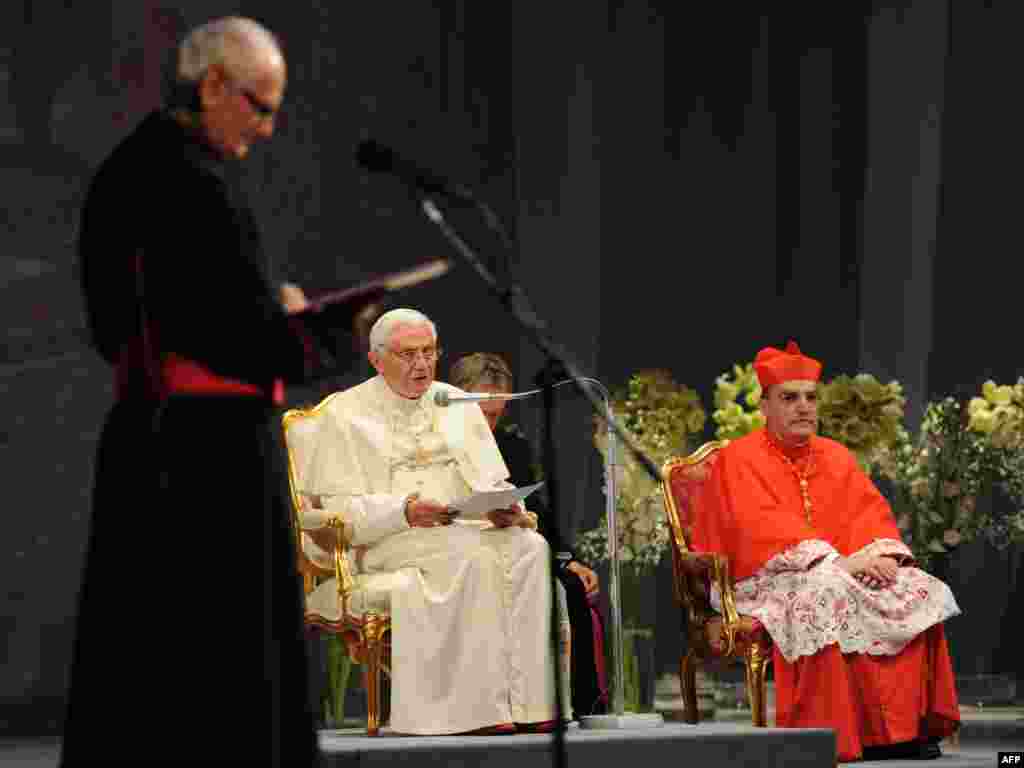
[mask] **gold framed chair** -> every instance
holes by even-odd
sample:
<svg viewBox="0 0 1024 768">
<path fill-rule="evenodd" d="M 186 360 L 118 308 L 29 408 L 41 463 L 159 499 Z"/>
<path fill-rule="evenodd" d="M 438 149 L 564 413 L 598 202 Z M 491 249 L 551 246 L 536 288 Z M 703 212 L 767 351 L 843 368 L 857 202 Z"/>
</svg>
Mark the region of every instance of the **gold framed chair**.
<svg viewBox="0 0 1024 768">
<path fill-rule="evenodd" d="M 296 408 L 284 412 L 282 423 L 288 459 L 288 474 L 298 554 L 298 562 L 305 596 L 304 621 L 307 626 L 339 635 L 343 640 L 352 661 L 365 665 L 367 677 L 367 733 L 371 736 L 379 735 L 382 719 L 385 676 L 390 677 L 391 623 L 389 608 L 390 583 L 388 576 L 355 575 L 350 556 L 349 532 L 343 520 L 330 520 L 330 536 L 320 538 L 334 539 L 328 551 L 301 528 L 301 479 L 309 461 L 317 419 L 336 393 L 310 408 Z M 331 579 L 336 581 L 336 600 L 333 592 L 316 606 L 310 606 L 309 599 L 315 590 L 322 599 L 324 588 Z"/>
<path fill-rule="evenodd" d="M 696 553 L 691 549 L 694 514 L 705 491 L 704 484 L 720 451 L 728 440 L 708 442 L 688 456 L 672 458 L 663 465 L 662 488 L 671 532 L 675 596 L 687 616 L 688 652 L 680 659 L 680 678 L 684 709 L 684 721 L 696 724 L 699 719 L 696 694 L 696 664 L 742 660 L 746 669 L 746 686 L 754 726 L 766 727 L 766 671 L 771 658 L 771 639 L 761 622 L 752 616 L 740 616 L 736 608 L 734 590 L 727 557 L 719 553 Z M 716 585 L 721 595 L 722 614 L 715 612 L 710 601 L 712 584 Z"/>
</svg>

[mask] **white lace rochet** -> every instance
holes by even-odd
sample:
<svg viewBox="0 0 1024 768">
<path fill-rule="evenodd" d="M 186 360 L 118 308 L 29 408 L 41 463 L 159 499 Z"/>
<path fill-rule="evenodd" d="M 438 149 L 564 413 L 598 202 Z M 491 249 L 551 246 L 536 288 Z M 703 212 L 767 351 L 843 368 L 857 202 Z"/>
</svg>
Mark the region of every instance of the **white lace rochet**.
<svg viewBox="0 0 1024 768">
<path fill-rule="evenodd" d="M 831 644 L 838 644 L 842 653 L 866 653 L 876 655 L 896 655 L 921 632 L 961 612 L 949 587 L 937 578 L 913 566 L 900 566 L 895 584 L 882 589 L 869 589 L 835 563 L 830 555 L 839 555 L 831 545 L 821 540 L 807 540 L 773 557 L 754 576 L 735 582 L 736 606 L 740 614 L 754 616 L 762 622 L 784 658 L 790 663 L 802 656 L 812 655 Z M 910 550 L 901 542 L 891 539 L 877 539 L 855 554 L 892 555 L 912 560 Z M 712 604 L 720 611 L 720 595 L 712 589 Z"/>
</svg>

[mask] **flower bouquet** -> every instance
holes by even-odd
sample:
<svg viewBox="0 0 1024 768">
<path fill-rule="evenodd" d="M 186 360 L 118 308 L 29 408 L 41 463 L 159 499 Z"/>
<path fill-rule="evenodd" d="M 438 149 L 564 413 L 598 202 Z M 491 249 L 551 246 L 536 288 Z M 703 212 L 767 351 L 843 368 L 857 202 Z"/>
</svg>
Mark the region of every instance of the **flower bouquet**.
<svg viewBox="0 0 1024 768">
<path fill-rule="evenodd" d="M 991 382 L 986 382 L 981 398 L 974 398 L 966 405 L 956 398 L 948 397 L 928 405 L 916 444 L 903 429 L 888 454 L 879 461 L 878 469 L 895 485 L 894 513 L 905 540 L 922 567 L 927 568 L 934 558 L 949 552 L 961 544 L 983 537 L 999 549 L 1024 539 L 1024 513 L 1020 509 L 1024 501 L 1024 440 L 1020 437 L 1024 419 L 1024 400 Z M 977 499 L 997 486 L 1002 487 L 1018 509 L 1011 513 L 981 508 Z M 1009 389 L 1024 396 L 1024 385 Z"/>
<path fill-rule="evenodd" d="M 1020 378 L 1015 385 L 998 385 L 992 381 L 986 381 L 982 388 L 982 396 L 972 398 L 968 405 L 969 425 L 970 429 L 987 437 L 994 448 L 1012 451 L 1018 451 L 1024 448 L 1024 378 Z"/>
<path fill-rule="evenodd" d="M 668 371 L 661 370 L 645 370 L 634 374 L 623 388 L 613 393 L 611 409 L 640 448 L 659 466 L 671 456 L 688 453 L 693 437 L 702 434 L 707 417 L 696 392 L 676 382 Z M 660 487 L 629 452 L 619 448 L 620 463 L 616 477 L 618 550 L 620 561 L 639 571 L 656 566 L 668 545 L 670 533 L 664 510 Z M 577 546 L 581 558 L 593 564 L 608 561 L 607 521 L 603 515 L 600 524 L 594 529 L 584 532 L 578 537 Z M 607 431 L 604 419 L 596 418 L 593 438 L 596 447 L 604 456 L 607 451 Z"/>
<path fill-rule="evenodd" d="M 715 433 L 716 439 L 737 439 L 765 425 L 765 419 L 759 408 L 762 392 L 761 387 L 751 363 L 744 366 L 734 365 L 731 375 L 728 371 L 717 377 L 714 395 L 715 410 L 712 414 L 713 421 L 718 425 Z"/>
<path fill-rule="evenodd" d="M 872 467 L 886 456 L 890 447 L 901 437 L 906 402 L 900 383 L 881 384 L 872 374 L 860 373 L 853 377 L 842 375 L 818 386 L 819 433 L 842 444 L 856 456 L 865 472 L 870 474 Z"/>
</svg>

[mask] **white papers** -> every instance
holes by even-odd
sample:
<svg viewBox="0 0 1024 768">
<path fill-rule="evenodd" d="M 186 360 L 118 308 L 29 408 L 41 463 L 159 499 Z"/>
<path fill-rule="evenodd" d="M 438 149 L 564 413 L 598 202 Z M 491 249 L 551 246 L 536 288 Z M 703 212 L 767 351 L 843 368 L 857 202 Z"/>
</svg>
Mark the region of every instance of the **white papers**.
<svg viewBox="0 0 1024 768">
<path fill-rule="evenodd" d="M 532 485 L 514 489 L 477 492 L 452 502 L 447 506 L 459 512 L 459 517 L 463 519 L 484 519 L 490 511 L 497 509 L 507 509 L 517 502 L 524 499 L 542 486 L 543 482 Z"/>
</svg>

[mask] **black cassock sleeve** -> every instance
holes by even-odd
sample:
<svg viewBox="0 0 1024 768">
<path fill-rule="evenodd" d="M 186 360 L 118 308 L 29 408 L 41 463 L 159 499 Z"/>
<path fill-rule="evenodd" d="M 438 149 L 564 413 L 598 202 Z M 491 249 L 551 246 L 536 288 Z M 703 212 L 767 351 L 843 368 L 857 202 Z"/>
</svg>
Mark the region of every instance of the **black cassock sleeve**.
<svg viewBox="0 0 1024 768">
<path fill-rule="evenodd" d="M 207 178 L 191 190 L 184 219 L 160 241 L 152 240 L 144 258 L 145 293 L 151 321 L 159 331 L 159 349 L 199 361 L 221 376 L 264 384 L 279 376 L 290 382 L 306 381 L 311 371 L 312 340 L 291 322 L 273 296 L 262 272 L 263 255 L 255 225 L 247 208 L 233 204 L 224 183 L 217 178 Z"/>
<path fill-rule="evenodd" d="M 130 161 L 136 152 L 128 151 L 97 177 L 84 207 L 80 240 L 80 269 L 89 323 L 96 346 L 108 361 L 115 362 L 122 346 L 140 328 L 141 314 L 137 297 L 140 291 L 156 349 L 195 360 L 219 375 L 265 386 L 278 377 L 293 383 L 310 380 L 323 360 L 325 347 L 335 367 L 347 367 L 352 358 L 351 312 L 344 308 L 287 317 L 262 273 L 265 260 L 257 227 L 250 210 L 222 176 L 187 163 L 165 164 L 159 182 L 140 188 L 139 174 Z M 140 286 L 135 269 L 136 254 L 141 254 L 142 277 Z"/>
</svg>

